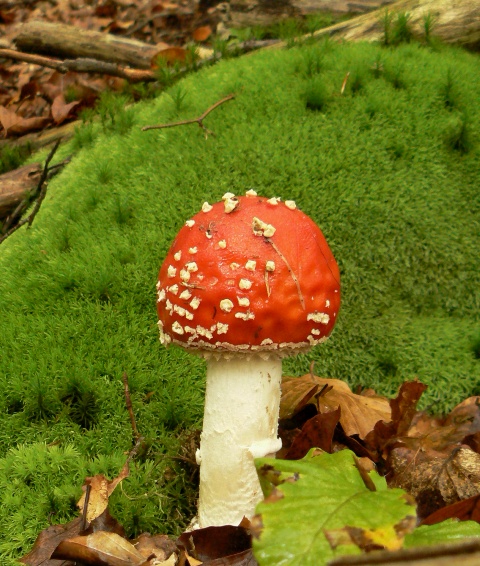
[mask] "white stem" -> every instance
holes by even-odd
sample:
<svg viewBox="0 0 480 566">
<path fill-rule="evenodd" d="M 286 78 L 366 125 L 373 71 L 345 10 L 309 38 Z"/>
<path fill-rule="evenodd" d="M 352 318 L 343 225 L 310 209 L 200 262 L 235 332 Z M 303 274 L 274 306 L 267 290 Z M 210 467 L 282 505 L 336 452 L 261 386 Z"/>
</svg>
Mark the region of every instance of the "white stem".
<svg viewBox="0 0 480 566">
<path fill-rule="evenodd" d="M 237 357 L 230 359 L 208 360 L 205 408 L 201 445 L 197 458 L 200 464 L 200 486 L 198 522 L 200 527 L 231 524 L 238 525 L 244 516 L 251 518 L 257 504 L 263 498 L 253 459 L 272 455 L 281 448 L 281 440 L 277 438 L 282 366 L 280 357 L 271 356 L 268 360 L 253 355 L 250 359 Z"/>
</svg>

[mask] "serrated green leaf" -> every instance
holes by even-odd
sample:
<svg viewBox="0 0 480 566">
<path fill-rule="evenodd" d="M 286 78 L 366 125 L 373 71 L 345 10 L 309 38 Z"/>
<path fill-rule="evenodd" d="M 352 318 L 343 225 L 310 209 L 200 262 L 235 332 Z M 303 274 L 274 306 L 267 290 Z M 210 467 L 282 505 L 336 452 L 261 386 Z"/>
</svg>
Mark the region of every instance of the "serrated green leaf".
<svg viewBox="0 0 480 566">
<path fill-rule="evenodd" d="M 253 543 L 254 555 L 261 566 L 320 566 L 341 555 L 361 553 L 360 548 L 385 546 L 392 549 L 401 547 L 404 534 L 415 526 L 415 508 L 401 489 L 388 489 L 385 480 L 373 472 L 369 474 L 376 491 L 367 488 L 356 465 L 354 454 L 346 449 L 332 455 L 313 449 L 301 460 L 289 461 L 267 458 L 256 460 L 257 469 L 266 500 L 260 503 L 256 510 L 262 525 L 262 531 Z"/>
<path fill-rule="evenodd" d="M 410 547 L 457 542 L 466 538 L 476 537 L 480 537 L 480 524 L 475 521 L 457 521 L 450 519 L 437 524 L 420 526 L 405 537 L 404 543 L 405 547 Z"/>
</svg>

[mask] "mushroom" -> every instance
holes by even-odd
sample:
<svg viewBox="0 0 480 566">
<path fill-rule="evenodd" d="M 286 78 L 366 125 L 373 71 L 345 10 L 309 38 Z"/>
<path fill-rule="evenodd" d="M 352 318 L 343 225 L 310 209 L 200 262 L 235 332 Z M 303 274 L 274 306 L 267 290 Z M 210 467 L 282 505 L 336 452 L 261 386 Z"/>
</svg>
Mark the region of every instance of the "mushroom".
<svg viewBox="0 0 480 566">
<path fill-rule="evenodd" d="M 340 305 L 340 287 L 338 266 L 321 231 L 311 219 L 297 208 L 294 202 L 262 198 L 251 190 L 239 198 L 228 192 L 220 203 L 207 204 L 181 228 L 160 269 L 157 287 L 157 301 L 161 344 L 175 344 L 199 354 L 207 359 L 206 394 L 203 427 L 197 460 L 200 465 L 200 490 L 197 522 L 200 527 L 229 524 L 238 525 L 244 516 L 251 518 L 262 494 L 253 459 L 275 454 L 281 447 L 281 440 L 277 437 L 283 357 L 306 351 L 325 340 L 333 329 Z"/>
</svg>

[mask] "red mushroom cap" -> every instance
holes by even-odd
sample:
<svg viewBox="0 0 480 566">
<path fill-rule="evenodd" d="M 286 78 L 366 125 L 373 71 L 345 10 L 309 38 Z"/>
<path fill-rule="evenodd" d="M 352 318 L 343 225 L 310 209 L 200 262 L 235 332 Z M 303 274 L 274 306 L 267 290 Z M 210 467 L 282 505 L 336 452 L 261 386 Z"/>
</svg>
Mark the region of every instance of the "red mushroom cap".
<svg viewBox="0 0 480 566">
<path fill-rule="evenodd" d="M 309 217 L 297 209 L 294 202 L 260 197 L 252 190 L 240 198 L 227 192 L 222 202 L 211 205 L 204 203 L 202 210 L 181 228 L 167 255 L 159 273 L 157 301 L 161 342 L 167 345 L 172 342 L 184 347 L 206 351 L 233 352 L 277 351 L 278 354 L 304 350 L 326 339 L 333 329 L 340 304 L 340 279 L 338 266 L 321 231 Z"/>
</svg>

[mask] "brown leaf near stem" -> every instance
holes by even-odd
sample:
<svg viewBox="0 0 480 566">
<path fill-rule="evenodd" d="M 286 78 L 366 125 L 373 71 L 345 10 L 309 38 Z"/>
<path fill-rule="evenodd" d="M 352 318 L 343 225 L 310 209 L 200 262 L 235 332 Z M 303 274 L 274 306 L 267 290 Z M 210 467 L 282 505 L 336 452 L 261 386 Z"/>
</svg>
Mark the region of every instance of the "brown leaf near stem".
<svg viewBox="0 0 480 566">
<path fill-rule="evenodd" d="M 98 474 L 92 477 L 87 477 L 83 486 L 84 493 L 77 504 L 82 513 L 84 508 L 86 493 L 86 486 L 90 484 L 90 492 L 86 514 L 86 519 L 89 523 L 101 515 L 107 509 L 109 497 L 119 483 L 129 475 L 128 459 L 117 477 L 112 480 L 107 480 L 103 474 Z"/>
<path fill-rule="evenodd" d="M 184 533 L 177 539 L 177 546 L 198 560 L 207 565 L 244 566 L 248 564 L 251 566 L 256 562 L 251 562 L 249 552 L 251 552 L 251 534 L 246 528 L 227 525 L 219 527 L 208 527 L 206 528 Z"/>
<path fill-rule="evenodd" d="M 204 26 L 199 27 L 193 31 L 192 36 L 194 40 L 194 41 L 201 42 L 205 41 L 211 36 L 212 32 L 212 28 L 208 25 Z"/>
<path fill-rule="evenodd" d="M 137 538 L 131 541 L 131 542 L 139 552 L 143 555 L 145 559 L 152 557 L 159 561 L 166 561 L 171 555 L 177 551 L 177 547 L 174 541 L 170 539 L 167 535 L 151 535 L 148 533 L 143 533 Z"/>
<path fill-rule="evenodd" d="M 439 523 L 452 518 L 457 519 L 461 521 L 472 520 L 480 523 L 480 495 L 475 495 L 475 496 L 457 502 L 437 510 L 424 519 L 421 523 L 421 525 L 431 525 Z"/>
<path fill-rule="evenodd" d="M 64 525 L 53 525 L 42 531 L 39 535 L 31 551 L 19 560 L 22 563 L 32 566 L 42 565 L 43 566 L 52 566 L 61 564 L 57 561 L 49 560 L 58 545 L 63 541 L 76 536 L 80 532 L 82 521 L 81 517 L 79 517 Z"/>
<path fill-rule="evenodd" d="M 299 411 L 301 407 L 308 403 L 316 403 L 320 412 L 332 411 L 341 408 L 340 424 L 347 435 L 350 436 L 358 434 L 361 439 L 372 431 L 376 423 L 381 420 L 389 421 L 391 417 L 391 412 L 388 400 L 386 398 L 369 394 L 368 396 L 354 394 L 346 383 L 337 379 L 327 379 L 318 377 L 311 374 L 307 374 L 298 378 L 284 377 L 282 381 L 282 397 L 280 414 L 285 416 L 294 414 Z M 315 393 L 325 388 L 316 400 Z"/>
<path fill-rule="evenodd" d="M 128 541 L 115 533 L 110 533 L 102 531 L 98 531 L 90 535 L 84 536 L 77 536 L 61 542 L 53 553 L 52 558 L 59 559 L 85 562 L 88 564 L 107 564 L 110 566 L 140 566 L 145 563 L 145 557 Z"/>
<path fill-rule="evenodd" d="M 319 448 L 330 453 L 332 448 L 332 441 L 334 432 L 341 415 L 341 411 L 339 407 L 336 410 L 317 414 L 306 422 L 299 433 L 294 439 L 290 448 L 284 458 L 288 460 L 294 460 L 303 458 L 311 448 Z"/>
<path fill-rule="evenodd" d="M 401 385 L 398 395 L 395 399 L 390 400 L 391 412 L 391 419 L 380 420 L 374 425 L 373 430 L 365 436 L 365 443 L 368 450 L 374 452 L 387 459 L 388 453 L 387 446 L 392 444 L 395 440 L 402 436 L 406 436 L 407 432 L 413 421 L 417 411 L 416 407 L 421 396 L 427 386 L 417 381 L 405 382 Z"/>
<path fill-rule="evenodd" d="M 77 100 L 71 102 L 67 104 L 64 97 L 63 93 L 61 93 L 54 98 L 51 108 L 51 111 L 54 122 L 58 125 L 64 122 L 70 115 L 73 109 L 81 103 Z"/>
</svg>

